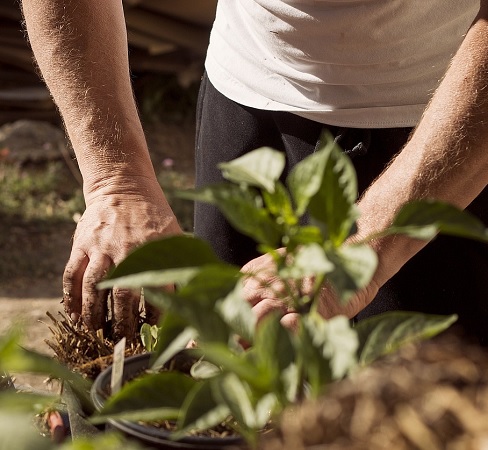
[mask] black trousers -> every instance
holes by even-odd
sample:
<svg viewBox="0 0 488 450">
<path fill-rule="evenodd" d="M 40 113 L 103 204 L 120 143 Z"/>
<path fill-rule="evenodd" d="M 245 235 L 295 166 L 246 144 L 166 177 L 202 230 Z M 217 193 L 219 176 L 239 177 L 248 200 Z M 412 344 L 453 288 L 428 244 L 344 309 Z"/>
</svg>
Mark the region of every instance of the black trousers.
<svg viewBox="0 0 488 450">
<path fill-rule="evenodd" d="M 468 334 L 480 339 L 481 343 L 488 344 L 488 245 L 466 239 L 439 236 L 413 258 L 390 280 L 382 288 L 372 303 L 357 316 L 357 320 L 390 310 L 406 310 L 440 314 L 458 313 L 460 327 Z M 243 106 L 228 99 L 217 91 L 205 76 L 202 81 L 197 113 L 196 156 L 196 186 L 222 181 L 221 173 L 217 166 L 219 162 L 231 160 L 261 146 L 269 146 L 286 153 L 287 162 L 286 171 L 315 150 L 324 125 L 286 112 L 263 111 Z M 359 195 L 363 192 L 382 171 L 391 159 L 405 144 L 411 132 L 410 128 L 374 129 L 346 129 L 335 127 L 327 127 L 337 138 L 339 144 L 351 158 L 358 175 Z M 250 238 L 243 236 L 232 229 L 215 207 L 198 203 L 195 207 L 195 234 L 210 242 L 217 253 L 222 259 L 233 264 L 242 265 L 257 256 L 256 245 Z M 468 208 L 488 226 L 488 187 Z"/>
</svg>

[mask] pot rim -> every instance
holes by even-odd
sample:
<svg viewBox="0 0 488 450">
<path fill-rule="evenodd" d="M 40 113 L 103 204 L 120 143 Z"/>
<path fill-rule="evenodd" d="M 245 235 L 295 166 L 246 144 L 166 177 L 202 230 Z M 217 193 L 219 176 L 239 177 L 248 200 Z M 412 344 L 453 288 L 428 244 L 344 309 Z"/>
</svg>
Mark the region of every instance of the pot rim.
<svg viewBox="0 0 488 450">
<path fill-rule="evenodd" d="M 120 419 L 108 419 L 108 423 L 122 432 L 147 441 L 160 444 L 171 442 L 171 445 L 178 449 L 178 444 L 181 443 L 181 447 L 186 446 L 187 449 L 189 444 L 194 444 L 195 448 L 202 449 L 204 445 L 208 445 L 212 448 L 240 444 L 244 442 L 241 436 L 216 437 L 200 436 L 186 436 L 180 439 L 176 440 L 170 438 L 171 433 L 166 430 L 159 428 L 142 425 L 131 421 Z M 112 370 L 112 365 L 101 372 L 94 381 L 90 391 L 90 395 L 93 403 L 97 411 L 100 411 L 104 404 L 106 397 L 104 388 L 110 382 Z M 131 367 L 137 370 L 148 366 L 152 353 L 149 352 L 127 357 L 124 362 L 124 376 L 130 376 L 126 369 Z"/>
</svg>

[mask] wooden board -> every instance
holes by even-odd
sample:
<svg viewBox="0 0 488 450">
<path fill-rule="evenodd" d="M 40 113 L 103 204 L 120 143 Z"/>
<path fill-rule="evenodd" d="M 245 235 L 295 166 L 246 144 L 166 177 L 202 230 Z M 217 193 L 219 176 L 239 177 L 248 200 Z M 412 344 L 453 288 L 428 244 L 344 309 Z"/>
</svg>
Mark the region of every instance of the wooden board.
<svg viewBox="0 0 488 450">
<path fill-rule="evenodd" d="M 199 25 L 209 28 L 213 22 L 215 16 L 215 12 L 217 4 L 217 0 L 124 0 L 124 4 L 128 7 L 132 7 L 136 6 L 180 20 Z"/>
</svg>

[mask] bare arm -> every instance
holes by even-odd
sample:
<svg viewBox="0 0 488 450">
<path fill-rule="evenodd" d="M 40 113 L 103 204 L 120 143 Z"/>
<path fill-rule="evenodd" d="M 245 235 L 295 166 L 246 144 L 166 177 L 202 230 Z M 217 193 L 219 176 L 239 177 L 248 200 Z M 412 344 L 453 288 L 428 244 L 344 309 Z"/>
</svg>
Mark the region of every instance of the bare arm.
<svg viewBox="0 0 488 450">
<path fill-rule="evenodd" d="M 466 36 L 409 142 L 388 168 L 369 188 L 359 202 L 361 212 L 356 239 L 360 240 L 389 226 L 396 214 L 404 204 L 414 199 L 431 198 L 446 201 L 464 209 L 488 185 L 488 88 L 488 0 L 482 0 L 480 12 Z M 326 317 L 343 314 L 353 317 L 372 301 L 381 286 L 396 273 L 411 258 L 425 246 L 425 242 L 403 237 L 391 237 L 371 242 L 379 257 L 379 266 L 371 284 L 344 307 L 339 304 L 325 287 L 319 311 Z M 259 318 L 273 310 L 283 311 L 283 307 L 279 301 L 266 296 L 271 291 L 258 286 L 251 278 L 246 287 L 248 298 Z M 264 255 L 245 266 L 242 270 L 250 272 L 269 270 L 272 283 L 271 257 Z M 298 315 L 284 311 L 283 324 L 294 328 Z"/>
<path fill-rule="evenodd" d="M 389 225 L 402 205 L 414 199 L 433 198 L 451 203 L 461 208 L 467 207 L 488 184 L 488 66 L 488 1 L 481 1 L 481 9 L 479 14 L 452 62 L 409 142 L 388 168 L 365 193 L 359 204 L 362 213 L 359 224 L 359 234 L 365 236 Z M 381 286 L 390 278 L 415 254 L 426 244 L 412 239 L 396 237 L 372 243 L 379 254 L 380 264 L 375 277 L 376 288 Z"/>
<path fill-rule="evenodd" d="M 28 34 L 38 65 L 64 120 L 66 129 L 75 151 L 84 182 L 83 189 L 87 208 L 77 228 L 70 257 L 63 280 L 64 299 L 67 312 L 76 316 L 82 315 L 89 328 L 97 329 L 102 326 L 106 305 L 106 296 L 96 290 L 96 284 L 113 264 L 120 262 L 130 249 L 146 240 L 163 234 L 180 232 L 179 226 L 157 182 L 134 101 L 130 81 L 125 23 L 121 0 L 23 0 L 22 5 Z M 116 291 L 114 310 L 116 317 L 116 332 L 121 335 L 132 335 L 137 301 L 130 292 Z"/>
</svg>

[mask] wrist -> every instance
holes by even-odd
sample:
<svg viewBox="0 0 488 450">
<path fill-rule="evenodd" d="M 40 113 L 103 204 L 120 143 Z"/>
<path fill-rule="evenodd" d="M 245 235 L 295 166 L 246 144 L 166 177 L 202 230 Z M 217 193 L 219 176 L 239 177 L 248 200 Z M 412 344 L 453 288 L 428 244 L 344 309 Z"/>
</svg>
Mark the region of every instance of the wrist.
<svg viewBox="0 0 488 450">
<path fill-rule="evenodd" d="M 129 197 L 134 200 L 159 199 L 165 197 L 152 169 L 147 175 L 136 174 L 130 170 L 114 170 L 109 173 L 104 171 L 84 182 L 83 191 L 86 204 L 88 205 L 101 197 L 110 198 L 118 196 Z"/>
<path fill-rule="evenodd" d="M 357 223 L 358 232 L 350 238 L 350 243 L 367 243 L 375 252 L 378 259 L 378 264 L 372 280 L 378 288 L 382 286 L 391 278 L 418 252 L 427 245 L 428 241 L 417 239 L 401 234 L 382 236 L 380 235 L 392 225 L 398 212 L 408 200 L 404 200 L 406 196 L 404 192 L 398 192 L 394 195 L 387 196 L 396 200 L 388 202 L 383 201 L 384 197 L 392 192 L 378 194 L 372 191 L 377 187 L 373 185 L 358 204 L 361 213 Z"/>
</svg>

